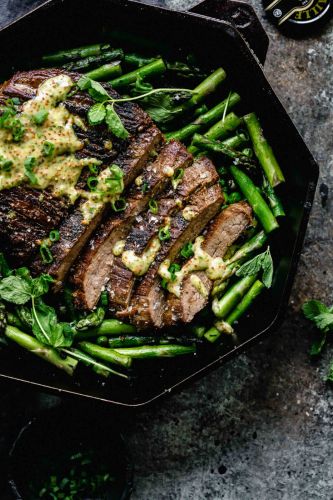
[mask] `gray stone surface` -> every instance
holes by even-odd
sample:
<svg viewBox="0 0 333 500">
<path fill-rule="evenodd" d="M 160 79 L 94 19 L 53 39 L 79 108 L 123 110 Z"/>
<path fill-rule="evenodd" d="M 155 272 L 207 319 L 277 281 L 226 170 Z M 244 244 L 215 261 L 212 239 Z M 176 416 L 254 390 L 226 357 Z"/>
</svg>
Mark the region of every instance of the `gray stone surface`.
<svg viewBox="0 0 333 500">
<path fill-rule="evenodd" d="M 287 319 L 279 332 L 185 391 L 128 420 L 128 436 L 135 464 L 135 483 L 134 500 L 241 500 L 277 499 L 290 500 L 333 499 L 333 434 L 332 423 L 333 393 L 324 381 L 328 365 L 333 356 L 333 350 L 330 346 L 318 362 L 310 362 L 308 355 L 308 349 L 315 334 L 301 316 L 299 309 L 305 298 L 316 297 L 333 303 L 333 207 L 331 198 L 323 208 L 318 191 L 306 239 Z M 318 160 L 321 168 L 320 182 L 332 187 L 333 165 L 333 69 L 333 32 L 332 21 L 320 35 L 299 41 L 285 38 L 263 20 L 271 41 L 265 71 L 278 95 Z M 1 0 L 1 25 L 38 2 Z M 194 5 L 195 1 L 159 0 L 173 8 L 184 8 Z M 262 12 L 260 0 L 251 0 L 261 16 Z"/>
</svg>

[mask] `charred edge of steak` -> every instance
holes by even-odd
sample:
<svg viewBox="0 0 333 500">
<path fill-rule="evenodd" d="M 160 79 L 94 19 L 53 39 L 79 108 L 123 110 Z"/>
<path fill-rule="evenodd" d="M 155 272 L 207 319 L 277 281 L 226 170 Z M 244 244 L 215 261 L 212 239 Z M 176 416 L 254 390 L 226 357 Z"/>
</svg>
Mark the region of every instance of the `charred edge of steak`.
<svg viewBox="0 0 333 500">
<path fill-rule="evenodd" d="M 0 248 L 8 258 L 12 265 L 17 267 L 28 261 L 36 251 L 41 240 L 48 237 L 50 230 L 54 229 L 68 213 L 68 208 L 64 200 L 56 198 L 46 190 L 42 192 L 38 190 L 20 187 L 7 190 L 0 191 Z"/>
<path fill-rule="evenodd" d="M 181 212 L 176 214 L 172 219 L 170 227 L 171 238 L 164 243 L 154 263 L 150 268 L 146 275 L 140 281 L 133 297 L 130 307 L 126 310 L 120 312 L 118 316 L 122 318 L 127 317 L 141 330 L 150 327 L 160 328 L 162 324 L 162 319 L 164 308 L 164 295 L 160 283 L 160 279 L 158 275 L 158 270 L 161 262 L 167 258 L 172 262 L 178 254 L 184 244 L 192 240 L 202 232 L 206 225 L 217 213 L 223 201 L 223 196 L 219 185 L 215 185 L 209 188 L 204 188 L 197 193 L 193 198 L 191 207 L 196 211 L 197 215 L 189 221 L 185 220 L 182 216 Z"/>
<path fill-rule="evenodd" d="M 217 182 L 219 177 L 215 168 L 211 161 L 207 158 L 203 158 L 198 160 L 191 166 L 185 169 L 183 180 L 176 190 L 171 190 L 166 193 L 162 193 L 158 199 L 157 197 L 159 211 L 157 215 L 147 212 L 138 217 L 129 234 L 126 240 L 125 250 L 132 250 L 138 255 L 142 254 L 153 238 L 157 235 L 159 228 L 163 226 L 166 222 L 166 218 L 171 217 L 179 208 L 178 202 L 185 203 L 187 199 L 200 188 L 207 187 Z M 117 311 L 128 307 L 134 287 L 136 276 L 123 264 L 122 259 L 119 257 L 114 259 L 110 282 L 108 287 L 110 298 L 110 305 L 113 310 Z M 176 168 L 181 168 L 181 164 Z"/>
<path fill-rule="evenodd" d="M 206 252 L 213 258 L 219 257 L 223 258 L 229 247 L 240 237 L 243 232 L 252 222 L 252 210 L 249 204 L 245 202 L 241 202 L 229 206 L 218 215 L 211 223 L 206 233 L 202 248 Z M 207 292 L 207 296 L 201 295 L 192 284 L 190 276 L 184 279 L 181 290 L 181 295 L 179 298 L 169 292 L 163 317 L 163 326 L 171 326 L 179 322 L 187 323 L 191 321 L 199 311 L 203 309 L 208 302 L 213 285 L 213 281 L 208 278 L 205 272 L 201 271 L 190 274 L 195 274 L 201 281 Z"/>
<path fill-rule="evenodd" d="M 169 162 L 171 156 L 178 158 L 179 151 L 184 151 L 185 147 L 179 143 L 172 141 L 163 147 L 156 159 L 147 165 L 142 175 L 142 184 L 138 187 L 135 183 L 131 186 L 127 195 L 127 207 L 125 212 L 120 216 L 114 217 L 112 215 L 99 232 L 98 231 L 81 258 L 81 262 L 75 270 L 73 278 L 76 288 L 75 294 L 76 298 L 75 300 L 77 307 L 91 309 L 96 304 L 102 289 L 110 278 L 112 268 L 114 259 L 113 252 L 113 248 L 116 242 L 122 239 L 125 239 L 135 219 L 145 208 L 148 203 L 150 198 L 156 194 L 159 190 L 163 189 L 169 180 L 163 171 L 167 161 Z M 148 190 L 141 189 L 144 184 Z M 98 268 L 98 277 L 96 275 Z M 192 157 L 187 154 L 187 157 Z"/>
</svg>

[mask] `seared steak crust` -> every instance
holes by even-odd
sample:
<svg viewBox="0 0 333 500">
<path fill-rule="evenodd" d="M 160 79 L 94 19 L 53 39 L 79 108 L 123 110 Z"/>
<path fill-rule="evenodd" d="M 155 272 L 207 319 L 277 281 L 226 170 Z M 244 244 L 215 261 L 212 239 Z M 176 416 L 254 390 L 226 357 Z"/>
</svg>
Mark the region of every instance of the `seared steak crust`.
<svg viewBox="0 0 333 500">
<path fill-rule="evenodd" d="M 214 258 L 219 257 L 223 258 L 229 247 L 239 238 L 242 233 L 252 222 L 252 210 L 248 203 L 244 202 L 240 202 L 229 206 L 225 209 L 211 222 L 202 245 L 202 249 Z M 191 282 L 191 276 L 185 278 L 181 288 L 181 294 L 179 298 L 171 293 L 168 296 L 163 319 L 164 326 L 170 326 L 179 322 L 189 323 L 198 312 L 204 308 L 208 302 L 208 298 L 213 286 L 213 282 L 209 279 L 204 271 L 199 271 L 194 273 L 201 281 L 207 293 L 207 296 L 199 293 L 195 287 Z"/>
<path fill-rule="evenodd" d="M 141 147 L 141 135 L 143 144 L 156 143 L 156 136 L 160 141 L 160 133 L 148 115 L 138 106 L 132 103 L 124 103 L 115 107 L 130 135 L 126 141 L 117 139 L 105 126 L 91 127 L 87 124 L 87 130 L 76 130 L 78 137 L 83 141 L 84 147 L 77 153 L 78 157 L 94 157 L 101 160 L 104 166 L 115 163 L 124 170 L 124 182 L 125 186 L 132 182 L 142 169 L 146 159 L 141 160 L 141 152 L 148 148 Z M 54 259 L 51 266 L 44 266 L 37 255 L 32 265 L 32 269 L 36 272 L 46 271 L 53 275 L 60 285 L 80 251 L 94 230 L 100 222 L 105 206 L 88 225 L 83 224 L 83 218 L 79 208 L 80 200 L 75 207 L 61 217 L 62 221 L 55 219 L 52 229 L 59 229 L 61 238 L 52 248 Z M 75 73 L 67 73 L 58 69 L 49 69 L 16 73 L 11 79 L 2 86 L 0 94 L 0 103 L 4 103 L 8 97 L 18 97 L 23 101 L 33 98 L 36 94 L 36 90 L 45 80 L 64 73 L 71 77 L 75 83 L 81 76 Z M 85 121 L 87 112 L 93 101 L 86 92 L 78 92 L 66 100 L 64 104 L 70 112 L 79 116 Z M 17 264 L 25 264 L 25 258 L 30 258 L 37 243 L 34 236 L 40 236 L 39 231 L 32 229 L 29 234 L 33 239 L 26 237 L 25 241 L 21 240 L 21 248 L 19 255 L 24 259 Z M 13 244 L 19 236 L 15 234 L 15 225 L 6 246 Z M 85 169 L 78 184 L 81 188 L 85 186 L 85 181 L 89 169 Z M 17 198 L 25 198 L 25 188 L 19 186 L 16 190 Z M 120 97 L 108 84 L 103 84 L 112 97 Z M 66 200 L 55 199 L 54 203 L 66 204 Z M 107 145 L 106 141 L 113 143 L 111 148 Z M 0 205 L 0 218 L 2 210 Z M 36 229 L 38 224 L 36 220 Z"/>
<path fill-rule="evenodd" d="M 218 179 L 218 175 L 214 166 L 208 158 L 201 158 L 185 170 L 182 182 L 177 186 L 175 190 L 171 189 L 166 193 L 162 193 L 156 200 L 158 204 L 158 214 L 155 215 L 148 211 L 138 217 L 129 234 L 126 240 L 125 251 L 130 250 L 134 251 L 136 255 L 141 255 L 154 237 L 156 237 L 158 230 L 166 224 L 168 219 L 179 209 L 179 204 L 182 206 L 190 196 L 199 189 L 216 183 Z M 134 274 L 123 264 L 122 259 L 118 256 L 114 261 L 110 279 L 110 303 L 112 308 L 116 310 L 123 309 L 128 307 L 136 278 Z"/>
<path fill-rule="evenodd" d="M 202 232 L 207 223 L 216 215 L 223 201 L 223 196 L 219 185 L 215 185 L 209 188 L 204 188 L 194 195 L 190 202 L 191 209 L 196 212 L 196 216 L 189 221 L 184 218 L 181 210 L 172 218 L 170 226 L 170 239 L 163 242 L 161 249 L 152 265 L 146 274 L 139 283 L 128 309 L 119 313 L 118 317 L 129 317 L 134 324 L 141 330 L 150 327 L 160 328 L 162 325 L 162 320 L 164 308 L 164 295 L 163 290 L 160 285 L 160 279 L 158 275 L 158 269 L 163 260 L 168 259 L 172 262 L 186 242 L 191 241 Z"/>
</svg>

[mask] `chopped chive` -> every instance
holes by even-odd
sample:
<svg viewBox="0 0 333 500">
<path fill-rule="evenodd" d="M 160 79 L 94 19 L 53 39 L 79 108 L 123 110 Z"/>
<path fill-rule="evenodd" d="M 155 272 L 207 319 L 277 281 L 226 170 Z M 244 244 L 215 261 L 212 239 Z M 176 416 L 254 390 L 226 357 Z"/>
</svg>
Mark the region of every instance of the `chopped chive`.
<svg viewBox="0 0 333 500">
<path fill-rule="evenodd" d="M 158 236 L 160 240 L 161 241 L 165 241 L 170 239 L 171 237 L 170 230 L 168 226 L 166 226 L 164 227 L 159 229 Z"/>
<path fill-rule="evenodd" d="M 55 242 L 59 241 L 60 237 L 60 234 L 58 230 L 52 230 L 49 235 L 49 238 L 52 243 Z"/>
<path fill-rule="evenodd" d="M 149 209 L 152 214 L 156 215 L 158 212 L 158 204 L 156 200 L 152 199 L 149 202 Z"/>
<path fill-rule="evenodd" d="M 52 253 L 46 243 L 42 243 L 40 246 L 40 253 L 42 261 L 44 264 L 48 264 L 52 263 L 53 259 Z"/>
<path fill-rule="evenodd" d="M 127 203 L 125 199 L 124 198 L 120 198 L 114 202 L 111 203 L 112 207 L 115 212 L 120 212 L 125 210 Z"/>
<path fill-rule="evenodd" d="M 52 156 L 54 152 L 55 148 L 55 146 L 52 142 L 48 141 L 45 141 L 43 145 L 43 152 L 45 156 Z"/>
<path fill-rule="evenodd" d="M 193 249 L 193 245 L 191 242 L 187 242 L 182 248 L 180 253 L 181 255 L 184 259 L 188 259 L 194 255 Z"/>
<path fill-rule="evenodd" d="M 28 178 L 32 184 L 36 184 L 38 183 L 37 178 L 33 171 L 34 168 L 36 164 L 36 158 L 31 156 L 27 156 L 24 162 L 25 172 L 26 177 L 28 177 Z"/>
<path fill-rule="evenodd" d="M 95 191 L 98 183 L 98 179 L 97 177 L 89 176 L 87 180 L 87 185 L 90 191 Z"/>
</svg>

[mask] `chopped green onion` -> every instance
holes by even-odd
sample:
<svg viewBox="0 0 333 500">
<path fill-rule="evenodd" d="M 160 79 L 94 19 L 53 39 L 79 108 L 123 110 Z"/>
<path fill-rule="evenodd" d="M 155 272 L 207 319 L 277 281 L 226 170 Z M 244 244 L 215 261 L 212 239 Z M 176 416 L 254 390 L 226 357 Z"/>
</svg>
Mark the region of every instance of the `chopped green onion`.
<svg viewBox="0 0 333 500">
<path fill-rule="evenodd" d="M 182 168 L 178 168 L 180 169 L 177 169 L 173 177 L 174 180 L 181 180 L 183 178 L 184 174 L 184 169 Z"/>
<path fill-rule="evenodd" d="M 24 162 L 25 172 L 25 174 L 33 185 L 38 183 L 36 175 L 33 172 L 33 168 L 35 167 L 36 163 L 36 158 L 31 156 L 27 156 Z"/>
<path fill-rule="evenodd" d="M 49 235 L 49 238 L 52 243 L 59 241 L 60 238 L 60 234 L 58 230 L 52 230 Z"/>
<path fill-rule="evenodd" d="M 189 242 L 185 244 L 181 250 L 180 254 L 184 259 L 188 259 L 194 255 L 193 248 L 193 244 L 190 242 Z"/>
<path fill-rule="evenodd" d="M 168 269 L 171 275 L 171 281 L 175 281 L 176 279 L 176 272 L 180 271 L 181 267 L 179 264 L 175 263 L 174 263 L 170 265 L 169 269 Z"/>
<path fill-rule="evenodd" d="M 1 156 L 0 157 L 0 170 L 2 170 L 5 172 L 10 172 L 11 170 L 12 164 L 13 166 L 13 161 L 11 160 L 7 160 L 5 157 Z"/>
<path fill-rule="evenodd" d="M 141 190 L 144 194 L 148 189 L 149 187 L 147 182 L 144 182 L 141 187 Z"/>
<path fill-rule="evenodd" d="M 38 112 L 34 114 L 32 118 L 35 124 L 38 125 L 42 125 L 45 121 L 48 116 L 48 112 L 47 110 L 42 108 Z"/>
<path fill-rule="evenodd" d="M 51 252 L 47 244 L 45 242 L 40 245 L 40 253 L 42 261 L 44 264 L 48 264 L 52 263 L 53 259 L 52 253 Z"/>
<path fill-rule="evenodd" d="M 55 148 L 55 146 L 52 142 L 48 141 L 45 141 L 43 145 L 43 152 L 45 156 L 52 156 L 54 152 Z"/>
<path fill-rule="evenodd" d="M 170 239 L 171 237 L 169 226 L 165 226 L 165 227 L 159 229 L 158 236 L 160 240 L 161 241 L 165 241 Z"/>
<path fill-rule="evenodd" d="M 114 202 L 111 203 L 112 207 L 115 212 L 120 212 L 125 210 L 127 203 L 125 199 L 124 198 L 120 198 Z"/>
<path fill-rule="evenodd" d="M 98 183 L 98 179 L 97 177 L 89 176 L 87 180 L 87 185 L 90 191 L 95 191 Z"/>
<path fill-rule="evenodd" d="M 109 302 L 107 290 L 106 292 L 105 290 L 101 292 L 100 298 L 100 302 L 103 307 L 107 307 Z"/>
<path fill-rule="evenodd" d="M 99 174 L 98 173 L 98 169 L 97 165 L 91 164 L 93 165 L 89 165 L 89 169 L 90 173 L 94 174 L 95 175 Z"/>
<path fill-rule="evenodd" d="M 149 202 L 149 209 L 151 213 L 156 215 L 158 212 L 158 204 L 156 200 L 152 199 Z"/>
<path fill-rule="evenodd" d="M 115 164 L 112 164 L 109 168 L 111 173 L 112 173 L 114 179 L 119 180 L 123 178 L 123 172 L 120 167 Z"/>
</svg>

